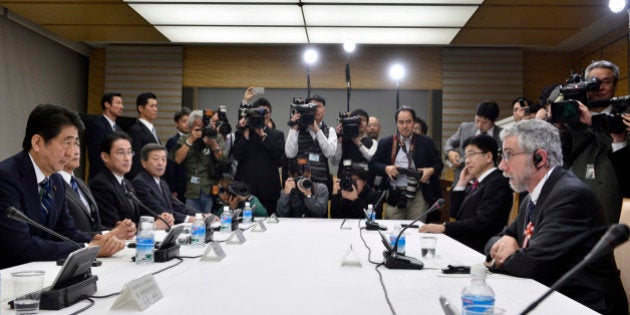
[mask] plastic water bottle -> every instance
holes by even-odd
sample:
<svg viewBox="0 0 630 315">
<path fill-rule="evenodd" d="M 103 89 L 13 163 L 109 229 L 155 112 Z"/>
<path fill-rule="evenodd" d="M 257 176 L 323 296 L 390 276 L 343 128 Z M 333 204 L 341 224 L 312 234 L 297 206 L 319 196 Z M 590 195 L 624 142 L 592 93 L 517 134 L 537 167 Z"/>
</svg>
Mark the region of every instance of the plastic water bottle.
<svg viewBox="0 0 630 315">
<path fill-rule="evenodd" d="M 154 246 L 155 242 L 154 237 L 154 218 L 149 216 L 142 216 L 140 220 L 140 228 L 137 233 L 136 240 L 136 264 L 152 264 L 154 261 Z"/>
<path fill-rule="evenodd" d="M 390 244 L 392 248 L 396 245 L 396 240 L 402 229 L 400 225 L 396 225 L 394 229 L 390 235 Z M 405 233 L 403 233 L 398 240 L 398 242 L 397 253 L 400 254 L 404 255 L 405 254 L 405 250 L 406 238 L 404 234 Z"/>
<path fill-rule="evenodd" d="M 479 311 L 486 311 L 488 306 L 494 306 L 495 300 L 495 294 L 491 287 L 485 281 L 487 272 L 486 267 L 481 264 L 471 266 L 471 281 L 462 291 L 461 296 L 463 308 L 464 307 L 472 305 L 480 305 Z"/>
<path fill-rule="evenodd" d="M 221 220 L 220 231 L 223 232 L 231 232 L 232 228 L 232 214 L 228 206 L 225 206 L 221 215 Z"/>
<path fill-rule="evenodd" d="M 367 213 L 367 220 L 372 222 L 375 221 L 375 213 L 372 204 L 368 204 Z"/>
<path fill-rule="evenodd" d="M 191 228 L 191 245 L 196 246 L 202 246 L 205 244 L 205 240 L 206 230 L 205 223 L 203 219 L 203 215 L 200 213 L 195 213 L 195 220 Z"/>
<path fill-rule="evenodd" d="M 245 206 L 243 210 L 243 223 L 247 224 L 252 222 L 252 210 L 250 204 L 250 202 L 245 202 Z"/>
</svg>

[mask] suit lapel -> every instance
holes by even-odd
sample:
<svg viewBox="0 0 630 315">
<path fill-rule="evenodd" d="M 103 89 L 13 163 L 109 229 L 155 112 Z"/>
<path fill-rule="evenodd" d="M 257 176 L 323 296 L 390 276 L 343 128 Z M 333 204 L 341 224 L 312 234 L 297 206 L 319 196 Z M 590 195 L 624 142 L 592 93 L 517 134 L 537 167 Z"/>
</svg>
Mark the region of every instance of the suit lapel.
<svg viewBox="0 0 630 315">
<path fill-rule="evenodd" d="M 34 169 L 33 165 L 27 152 L 23 151 L 21 156 L 19 156 L 19 171 L 21 175 L 21 186 L 25 188 L 25 196 L 27 207 L 27 209 L 19 209 L 30 217 L 33 218 L 39 218 L 38 222 L 42 222 L 40 208 L 39 191 Z"/>
</svg>

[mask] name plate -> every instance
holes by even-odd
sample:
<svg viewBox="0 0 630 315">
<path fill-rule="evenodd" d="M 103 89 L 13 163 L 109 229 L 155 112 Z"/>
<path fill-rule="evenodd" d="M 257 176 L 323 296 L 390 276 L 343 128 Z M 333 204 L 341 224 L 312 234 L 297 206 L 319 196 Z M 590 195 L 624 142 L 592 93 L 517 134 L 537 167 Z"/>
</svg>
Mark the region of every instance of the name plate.
<svg viewBox="0 0 630 315">
<path fill-rule="evenodd" d="M 200 260 L 201 261 L 219 261 L 223 260 L 226 256 L 225 252 L 219 243 L 215 242 L 210 242 L 207 246 L 205 251 Z"/>
<path fill-rule="evenodd" d="M 152 274 L 147 274 L 124 285 L 120 295 L 116 299 L 112 305 L 111 309 L 128 308 L 143 311 L 151 305 L 154 304 L 163 297 L 163 295 L 156 281 Z"/>
<path fill-rule="evenodd" d="M 244 237 L 243 231 L 239 230 L 234 230 L 228 238 L 226 242 L 229 244 L 242 244 L 247 241 L 246 240 L 245 235 Z"/>
<path fill-rule="evenodd" d="M 266 226 L 262 220 L 256 222 L 254 227 L 252 228 L 252 232 L 263 232 L 267 231 L 267 230 Z"/>
<path fill-rule="evenodd" d="M 275 213 L 274 213 L 267 219 L 267 223 L 279 223 L 279 220 Z"/>
<path fill-rule="evenodd" d="M 342 256 L 341 265 L 343 267 L 362 267 L 361 261 L 360 260 L 358 256 L 354 250 L 351 244 L 350 244 L 349 248 L 343 257 Z"/>
</svg>

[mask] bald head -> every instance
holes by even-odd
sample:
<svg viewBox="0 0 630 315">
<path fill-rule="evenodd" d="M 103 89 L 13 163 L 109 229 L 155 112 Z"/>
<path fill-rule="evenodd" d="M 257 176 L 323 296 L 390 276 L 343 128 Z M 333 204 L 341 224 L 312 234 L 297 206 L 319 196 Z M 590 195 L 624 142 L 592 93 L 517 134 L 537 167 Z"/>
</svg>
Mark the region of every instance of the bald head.
<svg viewBox="0 0 630 315">
<path fill-rule="evenodd" d="M 379 140 L 378 139 L 381 129 L 380 123 L 377 117 L 371 116 L 369 119 L 368 124 L 366 130 L 366 134 L 371 138 L 375 140 Z"/>
</svg>

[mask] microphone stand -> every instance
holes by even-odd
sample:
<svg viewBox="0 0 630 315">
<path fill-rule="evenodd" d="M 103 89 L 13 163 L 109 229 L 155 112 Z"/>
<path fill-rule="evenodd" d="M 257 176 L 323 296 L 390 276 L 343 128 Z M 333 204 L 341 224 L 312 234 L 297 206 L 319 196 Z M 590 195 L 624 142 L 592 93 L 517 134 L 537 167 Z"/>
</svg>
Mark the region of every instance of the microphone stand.
<svg viewBox="0 0 630 315">
<path fill-rule="evenodd" d="M 380 225 L 380 224 L 376 222 L 371 220 L 371 218 L 366 218 L 366 230 L 387 230 L 387 226 Z M 387 192 L 387 190 L 384 190 L 374 206 L 373 211 L 375 211 L 380 207 L 383 202 Z"/>
<path fill-rule="evenodd" d="M 613 224 L 600 239 L 599 241 L 585 257 L 576 265 L 559 279 L 541 296 L 531 304 L 522 312 L 519 314 L 523 315 L 527 314 L 533 310 L 552 293 L 566 284 L 573 276 L 602 255 L 611 251 L 617 246 L 628 240 L 630 232 L 628 226 L 621 224 Z"/>
<path fill-rule="evenodd" d="M 24 213 L 12 206 L 10 206 L 4 210 L 8 218 L 28 224 L 56 237 L 67 243 L 68 243 L 74 246 L 78 249 L 81 249 L 85 247 L 79 245 L 79 244 L 71 239 L 44 226 L 38 223 L 27 216 Z M 92 263 L 92 267 L 98 267 L 102 265 L 101 261 L 94 259 Z M 66 259 L 61 259 L 57 261 L 57 265 L 62 266 Z"/>
<path fill-rule="evenodd" d="M 161 221 L 167 226 L 166 231 L 168 231 L 171 229 L 171 225 L 164 219 L 158 214 L 148 207 L 137 198 L 132 190 L 128 190 L 126 194 L 131 200 L 142 208 L 150 214 L 154 216 L 159 220 Z"/>
<path fill-rule="evenodd" d="M 445 203 L 444 199 L 438 199 L 431 208 L 426 211 L 420 215 L 414 220 L 409 224 L 402 229 L 398 235 L 395 242 L 394 246 L 390 252 L 386 251 L 383 252 L 384 258 L 384 264 L 386 268 L 391 269 L 417 269 L 419 270 L 423 268 L 423 264 L 420 260 L 397 253 L 398 242 L 403 233 L 412 225 L 427 215 L 441 208 Z"/>
<path fill-rule="evenodd" d="M 347 112 L 350 112 L 350 103 L 351 89 L 351 85 L 350 66 L 350 58 L 351 57 L 347 56 L 345 68 L 345 75 L 347 87 Z"/>
<path fill-rule="evenodd" d="M 308 63 L 306 66 L 307 84 L 307 100 L 310 98 L 311 94 L 311 90 L 310 73 L 310 66 Z"/>
</svg>

